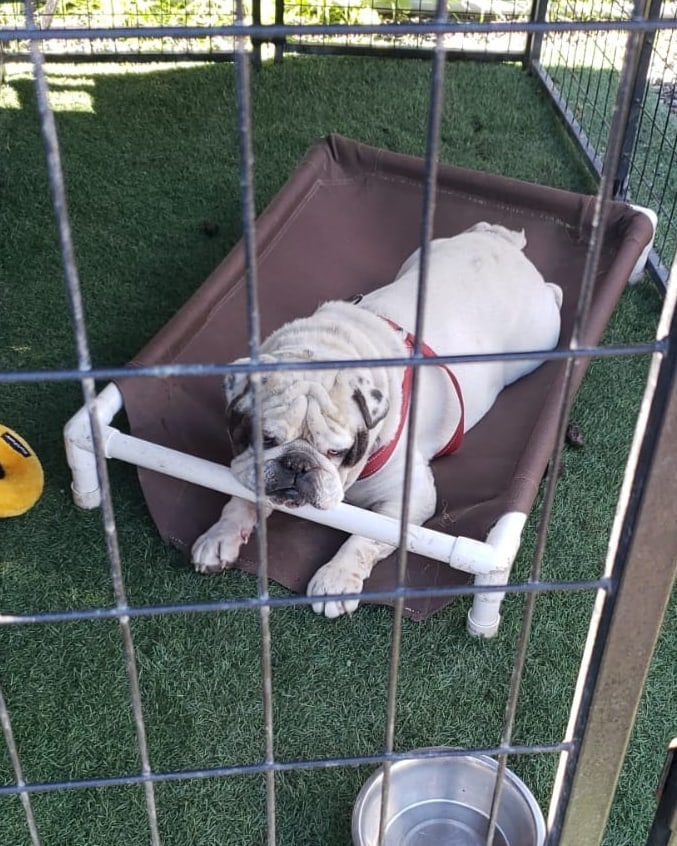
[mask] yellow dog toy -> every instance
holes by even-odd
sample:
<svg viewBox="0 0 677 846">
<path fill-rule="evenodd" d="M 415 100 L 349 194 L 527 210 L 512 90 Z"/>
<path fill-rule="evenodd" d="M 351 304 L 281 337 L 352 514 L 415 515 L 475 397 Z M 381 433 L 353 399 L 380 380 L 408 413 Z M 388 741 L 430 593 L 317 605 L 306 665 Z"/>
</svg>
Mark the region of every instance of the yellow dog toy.
<svg viewBox="0 0 677 846">
<path fill-rule="evenodd" d="M 0 424 L 0 518 L 17 516 L 29 510 L 38 500 L 43 490 L 44 478 L 41 464 L 29 445 L 14 431 Z"/>
</svg>

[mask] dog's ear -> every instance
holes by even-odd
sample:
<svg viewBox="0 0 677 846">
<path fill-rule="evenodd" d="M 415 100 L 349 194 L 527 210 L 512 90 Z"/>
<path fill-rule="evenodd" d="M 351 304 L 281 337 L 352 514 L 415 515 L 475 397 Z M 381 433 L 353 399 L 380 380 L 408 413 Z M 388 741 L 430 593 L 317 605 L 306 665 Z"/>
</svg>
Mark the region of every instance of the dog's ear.
<svg viewBox="0 0 677 846">
<path fill-rule="evenodd" d="M 225 378 L 224 383 L 224 390 L 227 406 L 229 406 L 246 393 L 250 383 L 249 375 L 246 373 L 228 373 Z M 275 356 L 265 353 L 260 355 L 259 362 L 263 364 L 271 364 L 279 361 Z M 240 358 L 232 362 L 233 365 L 241 365 L 251 363 L 251 359 L 247 357 Z M 264 372 L 261 376 L 261 384 L 265 384 L 269 375 Z"/>
<path fill-rule="evenodd" d="M 251 443 L 252 426 L 250 413 L 239 402 L 249 390 L 249 376 L 245 373 L 228 373 L 224 380 L 224 391 L 226 402 L 226 424 L 233 457 L 235 457 L 246 450 Z M 242 358 L 232 363 L 241 364 L 249 362 L 249 358 Z"/>
<path fill-rule="evenodd" d="M 250 376 L 247 372 L 241 373 L 236 372 L 227 374 L 224 381 L 224 391 L 226 402 L 226 417 L 227 429 L 234 457 L 245 451 L 252 443 L 252 427 L 251 402 L 240 402 L 249 392 L 251 384 Z M 268 354 L 261 354 L 259 361 L 266 364 L 273 363 L 278 360 L 273 356 Z M 247 364 L 251 362 L 251 358 L 240 358 L 232 363 L 236 365 Z M 266 383 L 268 375 L 263 373 L 260 380 L 262 385 Z"/>
<path fill-rule="evenodd" d="M 369 441 L 369 436 L 367 430 L 363 429 L 359 429 L 356 434 L 353 444 L 345 456 L 342 462 L 343 466 L 348 467 L 353 467 L 361 460 L 366 453 Z"/>
<path fill-rule="evenodd" d="M 232 402 L 227 409 L 227 430 L 231 446 L 232 456 L 235 457 L 248 449 L 252 442 L 252 421 L 251 416 L 248 412 L 239 410 Z"/>
<path fill-rule="evenodd" d="M 362 386 L 364 387 L 356 387 L 352 395 L 353 399 L 357 404 L 368 429 L 371 429 L 386 416 L 389 409 L 389 403 L 382 391 L 374 387 Z"/>
<path fill-rule="evenodd" d="M 237 373 L 235 372 L 226 374 L 224 381 L 224 390 L 227 407 L 229 409 L 233 402 L 243 395 L 247 390 L 249 382 L 249 376 L 245 373 Z M 233 364 L 243 364 L 251 362 L 249 358 L 240 358 L 233 362 Z"/>
</svg>

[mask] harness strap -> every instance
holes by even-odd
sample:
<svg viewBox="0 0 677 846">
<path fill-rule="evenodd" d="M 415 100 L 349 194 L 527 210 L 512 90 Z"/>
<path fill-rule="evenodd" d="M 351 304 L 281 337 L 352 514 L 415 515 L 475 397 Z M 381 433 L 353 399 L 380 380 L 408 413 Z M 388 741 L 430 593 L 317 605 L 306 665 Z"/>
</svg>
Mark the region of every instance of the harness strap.
<svg viewBox="0 0 677 846">
<path fill-rule="evenodd" d="M 402 387 L 402 400 L 399 425 L 393 437 L 389 443 L 378 448 L 369 458 L 357 480 L 361 480 L 369 477 L 382 468 L 390 458 L 400 439 L 409 410 L 413 372 L 412 366 L 407 366 L 404 371 Z M 441 450 L 437 452 L 434 459 L 448 454 L 459 448 L 464 436 L 464 403 L 460 385 L 453 371 L 446 364 L 440 364 L 450 378 L 460 404 L 460 417 L 457 426 L 450 439 Z M 405 343 L 409 351 L 413 353 L 415 346 L 415 338 L 410 331 L 405 337 Z M 424 357 L 437 357 L 436 353 L 426 344 L 422 342 L 420 350 Z M 404 331 L 395 323 L 387 318 L 382 318 L 397 331 Z"/>
</svg>

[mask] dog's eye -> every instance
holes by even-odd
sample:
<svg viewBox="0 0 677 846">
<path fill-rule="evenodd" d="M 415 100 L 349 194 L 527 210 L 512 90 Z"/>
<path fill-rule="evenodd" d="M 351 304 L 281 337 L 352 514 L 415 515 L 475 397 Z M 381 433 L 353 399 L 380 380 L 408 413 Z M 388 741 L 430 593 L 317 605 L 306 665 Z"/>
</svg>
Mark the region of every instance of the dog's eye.
<svg viewBox="0 0 677 846">
<path fill-rule="evenodd" d="M 276 438 L 268 435 L 263 434 L 262 443 L 264 449 L 269 449 L 277 446 L 278 442 Z"/>
<path fill-rule="evenodd" d="M 343 458 L 346 454 L 348 450 L 334 450 L 330 449 L 325 452 L 325 456 L 329 458 Z"/>
</svg>

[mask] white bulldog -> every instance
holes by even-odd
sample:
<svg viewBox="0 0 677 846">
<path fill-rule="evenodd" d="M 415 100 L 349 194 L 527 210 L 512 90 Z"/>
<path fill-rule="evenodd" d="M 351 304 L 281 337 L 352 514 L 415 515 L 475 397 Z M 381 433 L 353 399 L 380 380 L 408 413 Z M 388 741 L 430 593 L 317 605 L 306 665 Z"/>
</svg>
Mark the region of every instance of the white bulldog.
<svg viewBox="0 0 677 846">
<path fill-rule="evenodd" d="M 262 417 L 265 492 L 271 504 L 295 507 L 305 504 L 328 510 L 343 501 L 396 518 L 400 517 L 412 367 L 363 367 L 352 368 L 273 371 L 261 377 L 259 394 Z M 562 289 L 546 282 L 523 253 L 525 235 L 500 226 L 480 223 L 456 237 L 431 241 L 421 350 L 424 355 L 482 354 L 552 349 L 559 342 Z M 352 302 L 327 301 L 310 317 L 294 320 L 272 333 L 261 346 L 261 358 L 264 362 L 366 360 L 408 357 L 412 350 L 419 268 L 418 249 L 404 264 L 393 282 Z M 434 514 L 437 497 L 429 461 L 458 447 L 463 435 L 489 411 L 501 389 L 539 366 L 536 360 L 457 364 L 454 368 L 430 366 L 420 367 L 409 520 L 420 525 Z M 315 573 L 307 588 L 314 611 L 331 618 L 355 611 L 358 600 L 324 600 L 327 595 L 358 594 L 376 563 L 394 551 L 389 544 L 354 535 L 347 539 L 333 558 Z M 231 567 L 255 526 L 257 513 L 252 503 L 234 496 L 226 505 L 217 523 L 195 541 L 191 556 L 197 572 L 210 573 Z M 233 453 L 232 472 L 247 487 L 255 489 L 252 394 L 246 374 L 226 378 L 227 422 Z"/>
</svg>

